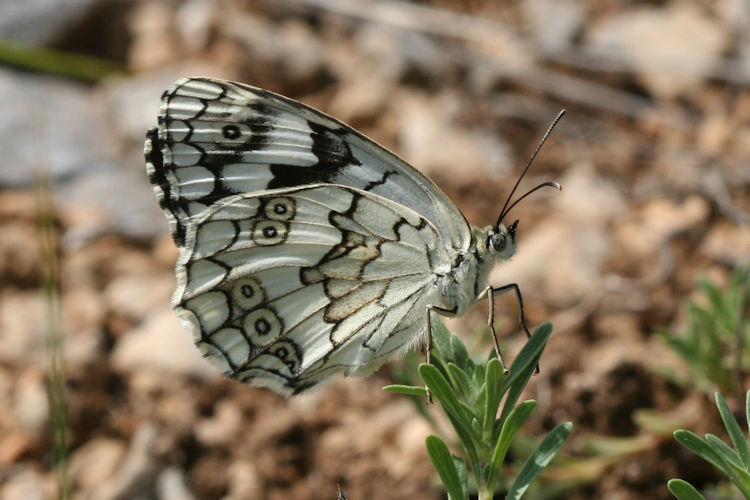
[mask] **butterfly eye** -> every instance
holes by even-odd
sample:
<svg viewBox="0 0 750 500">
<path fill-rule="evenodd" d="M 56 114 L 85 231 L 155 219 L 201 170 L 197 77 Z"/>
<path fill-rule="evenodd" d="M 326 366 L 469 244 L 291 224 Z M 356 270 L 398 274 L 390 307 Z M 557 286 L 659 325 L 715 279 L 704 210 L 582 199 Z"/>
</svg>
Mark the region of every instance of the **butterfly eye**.
<svg viewBox="0 0 750 500">
<path fill-rule="evenodd" d="M 505 248 L 506 244 L 506 235 L 498 233 L 495 233 L 490 236 L 490 240 L 489 242 L 492 247 L 497 251 L 501 251 Z"/>
</svg>

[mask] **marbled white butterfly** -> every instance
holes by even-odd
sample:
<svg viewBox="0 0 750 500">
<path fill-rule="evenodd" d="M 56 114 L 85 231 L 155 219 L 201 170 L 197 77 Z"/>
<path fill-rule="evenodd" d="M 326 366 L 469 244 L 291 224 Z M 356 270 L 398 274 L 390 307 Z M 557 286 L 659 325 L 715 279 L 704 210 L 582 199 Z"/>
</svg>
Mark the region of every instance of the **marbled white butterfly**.
<svg viewBox="0 0 750 500">
<path fill-rule="evenodd" d="M 495 226 L 472 228 L 458 209 L 434 183 L 392 153 L 342 123 L 294 100 L 251 86 L 208 78 L 187 78 L 176 81 L 163 95 L 157 125 L 148 131 L 145 146 L 147 172 L 180 251 L 173 307 L 201 351 L 230 377 L 286 395 L 301 392 L 336 373 L 366 375 L 378 368 L 391 354 L 426 339 L 430 343 L 430 311 L 449 316 L 460 315 L 478 301 L 512 289 L 521 297 L 516 283 L 497 288 L 487 286 L 488 275 L 496 262 L 508 259 L 514 254 L 517 221 L 506 228 L 501 221 L 513 205 L 506 203 Z M 537 187 L 559 185 L 547 182 Z"/>
</svg>

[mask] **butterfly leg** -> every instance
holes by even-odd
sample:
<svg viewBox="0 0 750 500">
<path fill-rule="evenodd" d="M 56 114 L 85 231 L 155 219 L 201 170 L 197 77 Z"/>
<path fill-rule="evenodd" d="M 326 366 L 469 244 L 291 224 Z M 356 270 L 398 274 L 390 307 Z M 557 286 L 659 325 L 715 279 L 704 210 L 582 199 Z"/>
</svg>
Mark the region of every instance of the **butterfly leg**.
<svg viewBox="0 0 750 500">
<path fill-rule="evenodd" d="M 488 286 L 482 293 L 478 295 L 476 300 L 480 300 L 486 297 L 488 301 L 488 318 L 487 323 L 490 331 L 494 346 L 495 353 L 501 362 L 503 367 L 506 366 L 500 347 L 494 324 L 495 307 L 494 300 L 494 289 L 492 286 Z"/>
<path fill-rule="evenodd" d="M 428 305 L 426 309 L 427 315 L 427 335 L 426 358 L 426 363 L 431 364 L 431 353 L 433 345 L 431 319 L 431 312 L 433 311 L 438 314 L 445 317 L 456 317 L 456 310 L 452 310 L 431 305 Z M 425 387 L 427 394 L 427 403 L 432 404 L 432 397 L 429 389 Z"/>
<path fill-rule="evenodd" d="M 488 321 L 497 353 L 501 361 L 503 361 L 500 355 L 499 346 L 493 323 L 494 323 L 494 297 L 502 294 L 510 290 L 515 291 L 519 306 L 519 322 L 528 338 L 530 338 L 531 334 L 527 326 L 525 318 L 523 299 L 519 286 L 515 283 L 511 283 L 497 288 L 490 286 L 483 293 L 487 293 L 489 302 L 489 316 Z M 536 373 L 540 373 L 538 364 L 536 368 Z"/>
</svg>

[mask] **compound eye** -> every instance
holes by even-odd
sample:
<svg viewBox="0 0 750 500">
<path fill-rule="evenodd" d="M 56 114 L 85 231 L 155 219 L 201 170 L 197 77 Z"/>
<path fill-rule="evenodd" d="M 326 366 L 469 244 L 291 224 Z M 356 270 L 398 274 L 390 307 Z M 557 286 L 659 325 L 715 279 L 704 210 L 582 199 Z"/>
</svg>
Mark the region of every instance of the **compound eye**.
<svg viewBox="0 0 750 500">
<path fill-rule="evenodd" d="M 495 233 L 490 236 L 490 245 L 497 251 L 501 251 L 505 248 L 506 244 L 506 236 L 503 234 Z"/>
</svg>

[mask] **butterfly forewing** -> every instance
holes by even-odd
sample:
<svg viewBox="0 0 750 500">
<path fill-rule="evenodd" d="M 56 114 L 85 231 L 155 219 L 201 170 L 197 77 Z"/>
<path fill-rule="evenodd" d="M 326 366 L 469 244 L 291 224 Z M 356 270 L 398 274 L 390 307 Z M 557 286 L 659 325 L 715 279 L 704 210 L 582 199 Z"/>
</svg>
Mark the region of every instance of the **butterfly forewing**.
<svg viewBox="0 0 750 500">
<path fill-rule="evenodd" d="M 172 228 L 175 241 L 182 245 L 191 218 L 198 216 L 215 202 L 231 195 L 323 183 L 343 185 L 374 193 L 399 203 L 419 213 L 440 230 L 443 244 L 448 248 L 459 250 L 468 248 L 471 237 L 469 227 L 461 213 L 435 184 L 393 154 L 337 120 L 300 103 L 258 88 L 236 83 L 204 78 L 179 79 L 163 94 L 158 126 L 149 133 L 146 149 L 150 176 Z"/>
<path fill-rule="evenodd" d="M 425 329 L 424 310 L 436 298 L 435 277 L 450 270 L 450 263 L 436 227 L 415 211 L 371 193 L 343 186 L 315 185 L 231 196 L 213 204 L 190 223 L 177 267 L 178 285 L 174 300 L 177 313 L 194 335 L 199 348 L 231 377 L 269 387 L 281 393 L 298 393 L 334 372 L 359 373 L 373 371 L 393 351 L 401 348 Z"/>
</svg>

